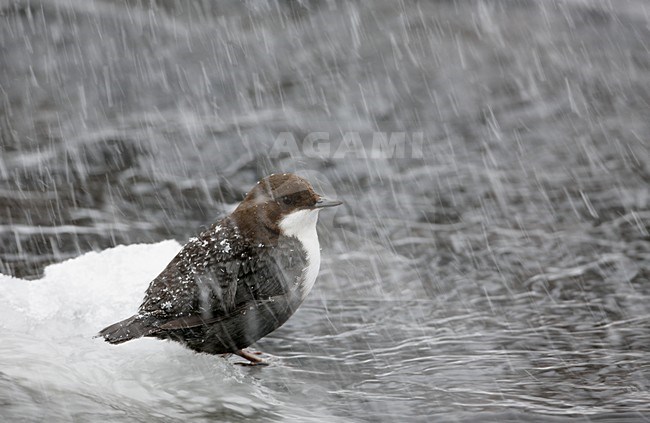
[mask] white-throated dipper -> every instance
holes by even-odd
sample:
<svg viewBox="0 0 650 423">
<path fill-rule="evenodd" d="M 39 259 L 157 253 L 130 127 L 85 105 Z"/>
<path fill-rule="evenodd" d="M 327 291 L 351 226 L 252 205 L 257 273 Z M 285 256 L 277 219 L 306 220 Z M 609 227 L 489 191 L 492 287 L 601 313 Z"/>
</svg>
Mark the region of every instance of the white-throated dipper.
<svg viewBox="0 0 650 423">
<path fill-rule="evenodd" d="M 137 314 L 102 330 L 99 334 L 108 342 L 117 344 L 141 337 L 153 337 L 177 341 L 196 351 L 214 354 L 234 353 L 257 365 L 264 361 L 244 349 L 284 324 L 302 303 L 314 284 L 320 265 L 320 249 L 316 229 L 318 214 L 322 208 L 340 205 L 341 201 L 329 200 L 315 193 L 309 182 L 294 174 L 274 174 L 260 180 L 233 212 L 187 243 L 166 267 L 150 284 Z"/>
</svg>

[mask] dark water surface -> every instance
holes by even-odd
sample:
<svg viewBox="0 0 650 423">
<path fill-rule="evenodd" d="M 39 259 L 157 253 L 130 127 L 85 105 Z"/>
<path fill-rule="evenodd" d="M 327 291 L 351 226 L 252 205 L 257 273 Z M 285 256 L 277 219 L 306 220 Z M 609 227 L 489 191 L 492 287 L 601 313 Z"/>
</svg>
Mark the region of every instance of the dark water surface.
<svg viewBox="0 0 650 423">
<path fill-rule="evenodd" d="M 0 278 L 0 416 L 8 419 L 97 421 L 101 417 L 124 421 L 228 420 L 315 421 L 514 421 L 518 420 L 643 421 L 650 417 L 650 5 L 644 1 L 279 1 L 10 1 L 0 1 L 0 273 L 23 279 L 40 279 L 47 265 L 99 250 L 104 271 L 80 261 L 48 271 L 40 283 Z M 257 345 L 275 358 L 266 368 L 239 368 L 220 358 L 194 354 L 170 344 L 145 340 L 115 348 L 91 340 L 92 333 L 137 303 L 150 274 L 134 271 L 145 250 L 104 250 L 117 245 L 184 240 L 229 211 L 260 176 L 281 171 L 297 171 L 346 205 L 321 216 L 319 227 L 323 256 L 320 276 L 309 300 L 285 326 Z M 405 134 L 404 142 L 382 150 L 371 142 L 377 132 Z M 170 250 L 151 244 L 150 273 L 164 265 Z M 314 148 L 304 138 L 315 131 L 328 136 Z M 356 150 L 345 149 L 357 135 Z"/>
</svg>

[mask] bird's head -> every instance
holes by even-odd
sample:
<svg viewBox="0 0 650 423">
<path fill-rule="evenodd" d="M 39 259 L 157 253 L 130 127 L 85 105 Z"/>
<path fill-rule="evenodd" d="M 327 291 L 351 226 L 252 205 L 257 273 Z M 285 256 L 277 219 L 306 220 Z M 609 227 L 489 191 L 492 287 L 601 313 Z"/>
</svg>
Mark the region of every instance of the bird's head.
<svg viewBox="0 0 650 423">
<path fill-rule="evenodd" d="M 263 228 L 274 233 L 290 236 L 295 236 L 303 231 L 310 230 L 315 227 L 319 211 L 324 208 L 340 205 L 341 201 L 328 199 L 316 193 L 308 181 L 294 174 L 285 173 L 283 174 L 273 174 L 262 179 L 251 190 L 233 213 L 238 225 L 243 232 L 256 232 Z"/>
</svg>

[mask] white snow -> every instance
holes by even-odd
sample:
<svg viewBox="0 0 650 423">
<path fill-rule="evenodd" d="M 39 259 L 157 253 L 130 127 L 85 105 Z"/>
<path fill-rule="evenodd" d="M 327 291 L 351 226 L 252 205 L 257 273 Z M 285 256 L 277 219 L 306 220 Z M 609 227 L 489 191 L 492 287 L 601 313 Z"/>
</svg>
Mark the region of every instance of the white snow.
<svg viewBox="0 0 650 423">
<path fill-rule="evenodd" d="M 157 244 L 121 246 L 100 252 L 93 252 L 46 268 L 42 280 L 27 281 L 0 274 L 0 379 L 9 381 L 14 390 L 25 389 L 47 395 L 32 406 L 24 406 L 18 410 L 48 410 L 48 416 L 57 421 L 70 421 L 88 409 L 108 415 L 122 409 L 127 414 L 144 412 L 170 419 L 190 416 L 204 409 L 242 408 L 251 412 L 268 404 L 255 404 L 249 399 L 264 396 L 257 387 L 241 381 L 241 370 L 221 357 L 195 353 L 176 343 L 150 339 L 139 339 L 119 345 L 111 345 L 94 336 L 104 327 L 135 313 L 151 280 L 156 276 L 182 247 L 175 241 L 165 241 Z M 182 392 L 193 392 L 184 399 Z M 169 408 L 170 401 L 176 406 Z"/>
<path fill-rule="evenodd" d="M 91 252 L 70 260 L 48 266 L 42 279 L 33 281 L 25 281 L 0 274 L 0 286 L 2 287 L 1 308 L 39 325 L 46 325 L 53 320 L 70 323 L 68 334 L 86 332 L 91 337 L 104 326 L 134 314 L 142 300 L 144 292 L 150 282 L 178 252 L 181 247 L 176 241 L 167 241 L 157 244 L 148 245 L 144 244 L 116 247 L 99 253 Z M 9 330 L 15 327 L 13 320 L 1 319 L 0 328 Z"/>
</svg>

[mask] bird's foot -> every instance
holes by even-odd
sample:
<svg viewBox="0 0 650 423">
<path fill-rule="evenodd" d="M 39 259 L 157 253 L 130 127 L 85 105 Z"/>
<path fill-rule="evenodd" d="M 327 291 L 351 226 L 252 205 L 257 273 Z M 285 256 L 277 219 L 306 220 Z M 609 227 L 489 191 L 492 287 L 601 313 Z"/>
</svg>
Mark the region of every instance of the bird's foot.
<svg viewBox="0 0 650 423">
<path fill-rule="evenodd" d="M 268 365 L 269 363 L 260 357 L 263 353 L 259 351 L 255 351 L 251 352 L 244 349 L 233 352 L 237 355 L 247 360 L 247 363 L 240 362 L 236 362 L 237 365 L 249 366 L 264 365 Z"/>
</svg>

